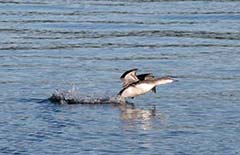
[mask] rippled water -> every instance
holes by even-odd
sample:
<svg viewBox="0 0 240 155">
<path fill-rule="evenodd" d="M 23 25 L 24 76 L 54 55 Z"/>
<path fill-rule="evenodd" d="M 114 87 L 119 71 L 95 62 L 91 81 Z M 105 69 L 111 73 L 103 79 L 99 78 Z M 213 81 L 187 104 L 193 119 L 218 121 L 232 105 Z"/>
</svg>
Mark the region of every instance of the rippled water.
<svg viewBox="0 0 240 155">
<path fill-rule="evenodd" d="M 122 0 L 51 0 L 0 0 L 0 7 L 0 135 L 0 154 L 131 154 L 240 154 L 240 148 L 240 41 L 240 1 L 208 1 Z M 47 100 L 56 89 L 66 90 L 70 89 L 72 84 L 76 85 L 81 96 L 92 98 L 102 98 L 114 97 L 121 88 L 120 76 L 125 71 L 134 68 L 139 68 L 139 73 L 151 72 L 157 76 L 172 75 L 180 82 L 162 86 L 157 88 L 157 94 L 150 93 L 130 101 L 137 107 L 124 109 L 121 107 L 107 104 L 89 105 L 80 105 L 54 104 Z M 148 112 L 156 105 L 156 116 L 150 117 Z"/>
</svg>

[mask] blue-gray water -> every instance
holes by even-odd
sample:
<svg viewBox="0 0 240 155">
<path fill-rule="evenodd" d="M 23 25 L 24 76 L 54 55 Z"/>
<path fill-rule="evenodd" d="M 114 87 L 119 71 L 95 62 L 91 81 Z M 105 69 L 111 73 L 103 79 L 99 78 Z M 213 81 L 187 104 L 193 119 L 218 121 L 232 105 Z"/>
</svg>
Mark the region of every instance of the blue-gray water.
<svg viewBox="0 0 240 155">
<path fill-rule="evenodd" d="M 163 154 L 167 155 L 180 154 L 216 154 L 227 155 L 240 154 L 240 8 L 240 1 L 202 1 L 122 0 L 34 0 L 0 0 L 0 150 L 0 154 L 138 154 Z M 139 73 L 152 72 L 156 76 L 173 75 L 179 82 L 157 87 L 157 94 L 149 93 L 130 101 L 134 103 L 138 111 L 149 109 L 156 105 L 157 113 L 155 117 L 145 118 L 144 114 L 127 113 L 115 106 L 106 104 L 100 105 L 62 105 L 54 104 L 46 100 L 56 89 L 67 90 L 71 88 L 71 83 L 75 84 L 81 96 L 96 98 L 114 97 L 121 88 L 121 82 L 119 78 L 124 71 L 134 68 L 139 68 Z"/>
</svg>

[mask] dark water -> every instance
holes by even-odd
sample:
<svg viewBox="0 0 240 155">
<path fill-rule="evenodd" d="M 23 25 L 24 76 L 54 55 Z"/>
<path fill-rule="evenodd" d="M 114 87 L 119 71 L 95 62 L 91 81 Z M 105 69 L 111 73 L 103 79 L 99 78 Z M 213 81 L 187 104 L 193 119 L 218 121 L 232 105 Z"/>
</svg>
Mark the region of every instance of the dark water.
<svg viewBox="0 0 240 155">
<path fill-rule="evenodd" d="M 224 155 L 240 154 L 240 8 L 240 1 L 196 1 L 126 0 L 122 1 L 102 0 L 34 0 L 0 0 L 0 154 L 7 154 L 145 154 L 220 154 Z M 97 98 L 114 97 L 121 88 L 120 77 L 123 72 L 132 68 L 139 68 L 140 73 L 151 72 L 158 76 L 173 75 L 179 82 L 158 87 L 157 94 L 147 94 L 130 101 L 136 105 L 136 109 L 123 110 L 118 107 L 106 104 L 100 105 L 62 105 L 54 104 L 46 100 L 57 89 L 66 90 L 70 89 L 72 82 L 77 86 L 79 95 L 91 98 Z M 157 115 L 149 118 L 146 110 L 151 109 L 155 104 Z"/>
</svg>

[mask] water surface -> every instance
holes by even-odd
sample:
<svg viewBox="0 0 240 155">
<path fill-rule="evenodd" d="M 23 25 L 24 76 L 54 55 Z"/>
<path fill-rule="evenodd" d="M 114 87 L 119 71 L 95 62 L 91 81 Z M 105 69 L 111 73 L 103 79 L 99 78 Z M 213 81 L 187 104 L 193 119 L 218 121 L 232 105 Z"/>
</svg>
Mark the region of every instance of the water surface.
<svg viewBox="0 0 240 155">
<path fill-rule="evenodd" d="M 0 115 L 0 153 L 5 154 L 169 154 L 239 154 L 240 128 L 240 41 L 240 2 L 227 0 L 219 1 L 155 1 L 126 0 L 122 1 L 102 0 L 79 1 L 75 0 L 43 0 L 9 0 L 0 2 Z M 106 104 L 98 105 L 62 105 L 54 104 L 46 100 L 56 89 L 67 90 L 71 88 L 71 84 L 75 84 L 81 96 L 86 97 L 99 98 L 114 97 L 121 88 L 120 76 L 125 71 L 134 68 L 139 68 L 139 73 L 152 72 L 156 76 L 173 75 L 179 82 L 158 87 L 157 94 L 148 94 L 129 101 L 134 102 L 137 109 L 127 111 L 115 106 Z M 146 117 L 144 110 L 150 109 L 156 104 L 157 117 Z"/>
</svg>

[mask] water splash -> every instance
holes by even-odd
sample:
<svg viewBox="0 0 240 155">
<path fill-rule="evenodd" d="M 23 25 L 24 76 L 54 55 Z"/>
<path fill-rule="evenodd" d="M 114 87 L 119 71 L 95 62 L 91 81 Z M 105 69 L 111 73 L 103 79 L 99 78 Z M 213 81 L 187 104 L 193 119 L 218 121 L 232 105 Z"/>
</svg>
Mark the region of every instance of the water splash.
<svg viewBox="0 0 240 155">
<path fill-rule="evenodd" d="M 51 102 L 61 104 L 119 104 L 119 103 L 116 97 L 98 97 L 84 96 L 84 97 L 80 95 L 80 91 L 76 88 L 74 84 L 72 84 L 72 88 L 67 91 L 61 90 L 55 90 L 55 91 L 49 99 Z"/>
</svg>

